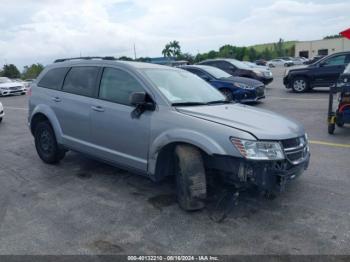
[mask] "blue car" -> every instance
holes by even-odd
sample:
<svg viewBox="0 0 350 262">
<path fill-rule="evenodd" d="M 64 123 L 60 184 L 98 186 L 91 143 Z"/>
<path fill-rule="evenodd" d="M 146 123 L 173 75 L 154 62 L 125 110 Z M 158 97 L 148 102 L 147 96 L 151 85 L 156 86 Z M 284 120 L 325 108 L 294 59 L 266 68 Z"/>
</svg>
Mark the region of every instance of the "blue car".
<svg viewBox="0 0 350 262">
<path fill-rule="evenodd" d="M 220 91 L 226 96 L 228 100 L 231 100 L 244 103 L 247 102 L 255 102 L 261 99 L 265 98 L 265 85 L 261 82 L 257 80 L 243 77 L 238 77 L 232 76 L 222 70 L 215 67 L 203 65 L 188 65 L 180 67 L 183 69 L 193 73 L 200 77 L 209 83 Z"/>
</svg>

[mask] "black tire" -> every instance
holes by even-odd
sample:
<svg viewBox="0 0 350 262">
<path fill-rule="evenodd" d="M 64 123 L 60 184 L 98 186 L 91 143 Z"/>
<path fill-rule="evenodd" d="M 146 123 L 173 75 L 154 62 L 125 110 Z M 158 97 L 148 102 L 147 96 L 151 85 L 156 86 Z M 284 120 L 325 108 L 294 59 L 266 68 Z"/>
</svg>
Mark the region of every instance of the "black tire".
<svg viewBox="0 0 350 262">
<path fill-rule="evenodd" d="M 220 92 L 225 96 L 228 101 L 233 101 L 233 94 L 231 90 L 227 89 L 221 89 Z"/>
<path fill-rule="evenodd" d="M 2 122 L 3 118 L 1 116 L 0 120 L 0 124 Z"/>
<path fill-rule="evenodd" d="M 25 95 L 27 93 L 23 92 L 22 91 L 21 95 Z"/>
<path fill-rule="evenodd" d="M 303 93 L 309 91 L 309 81 L 304 77 L 294 77 L 291 82 L 291 87 L 293 91 L 293 92 L 298 93 Z"/>
<path fill-rule="evenodd" d="M 335 124 L 328 124 L 328 133 L 330 134 L 334 134 L 335 128 Z"/>
<path fill-rule="evenodd" d="M 342 118 L 342 114 L 339 114 L 338 110 L 336 114 L 337 115 L 336 118 L 336 125 L 341 128 L 343 127 L 345 123 L 344 122 Z"/>
<path fill-rule="evenodd" d="M 191 146 L 187 145 L 178 145 L 175 149 L 175 157 L 176 161 L 175 165 L 176 187 L 177 199 L 180 207 L 186 211 L 197 210 L 204 208 L 205 206 L 204 199 L 205 201 L 207 193 L 206 186 L 206 178 L 204 166 L 202 157 L 201 152 L 197 149 Z"/>
<path fill-rule="evenodd" d="M 289 65 L 290 64 L 286 63 L 285 62 L 284 67 L 289 67 Z"/>
<path fill-rule="evenodd" d="M 64 158 L 65 154 L 64 150 L 59 148 L 53 129 L 49 122 L 45 121 L 46 122 L 41 122 L 37 124 L 34 134 L 35 142 L 36 149 L 39 156 L 44 162 L 49 164 L 53 164 L 57 163 Z"/>
</svg>

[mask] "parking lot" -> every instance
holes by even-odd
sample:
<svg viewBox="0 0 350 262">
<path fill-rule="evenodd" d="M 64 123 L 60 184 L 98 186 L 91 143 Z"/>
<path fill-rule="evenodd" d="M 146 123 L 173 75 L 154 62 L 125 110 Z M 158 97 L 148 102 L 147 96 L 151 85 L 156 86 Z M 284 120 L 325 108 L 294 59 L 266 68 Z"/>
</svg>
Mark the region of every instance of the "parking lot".
<svg viewBox="0 0 350 262">
<path fill-rule="evenodd" d="M 238 204 L 224 222 L 218 224 L 210 219 L 208 210 L 196 212 L 183 212 L 176 203 L 174 185 L 170 180 L 157 185 L 147 179 L 104 164 L 70 151 L 58 166 L 45 165 L 39 158 L 35 150 L 33 139 L 27 127 L 27 96 L 0 97 L 7 113 L 0 127 L 0 254 L 208 254 L 350 254 L 350 173 L 348 164 L 350 152 L 350 127 L 335 130 L 335 136 L 327 135 L 327 120 L 328 93 L 324 90 L 317 90 L 311 93 L 295 94 L 285 89 L 282 83 L 283 69 L 273 69 L 275 79 L 267 88 L 265 101 L 254 106 L 274 111 L 299 121 L 304 125 L 309 136 L 312 157 L 309 168 L 302 176 L 287 187 L 287 191 L 272 200 L 246 193 L 241 196 Z"/>
</svg>

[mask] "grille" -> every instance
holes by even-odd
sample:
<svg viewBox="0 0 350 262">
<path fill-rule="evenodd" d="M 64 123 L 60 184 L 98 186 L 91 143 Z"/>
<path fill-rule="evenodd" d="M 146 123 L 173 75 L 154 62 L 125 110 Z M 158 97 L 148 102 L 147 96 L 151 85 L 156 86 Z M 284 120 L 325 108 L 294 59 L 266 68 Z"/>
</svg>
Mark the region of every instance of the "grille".
<svg viewBox="0 0 350 262">
<path fill-rule="evenodd" d="M 257 87 L 256 92 L 257 96 L 263 96 L 264 94 L 264 86 L 259 86 L 261 87 Z"/>
<path fill-rule="evenodd" d="M 22 87 L 20 86 L 13 86 L 15 87 L 11 87 L 8 89 L 13 90 L 18 90 Z"/>
<path fill-rule="evenodd" d="M 307 156 L 308 152 L 308 147 L 307 142 L 304 136 L 302 137 L 295 138 L 284 140 L 283 139 L 282 143 L 286 157 L 292 164 L 298 164 L 304 160 Z"/>
</svg>

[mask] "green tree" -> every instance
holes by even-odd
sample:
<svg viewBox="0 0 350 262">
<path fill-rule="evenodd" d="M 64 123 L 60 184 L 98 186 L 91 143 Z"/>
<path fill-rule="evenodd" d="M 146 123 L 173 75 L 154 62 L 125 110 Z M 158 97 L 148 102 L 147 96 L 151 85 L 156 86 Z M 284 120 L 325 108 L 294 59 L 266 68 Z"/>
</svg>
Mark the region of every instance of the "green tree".
<svg viewBox="0 0 350 262">
<path fill-rule="evenodd" d="M 30 66 L 24 66 L 24 69 L 22 74 L 22 78 L 25 79 L 35 79 L 41 72 L 44 68 L 44 66 L 42 64 L 38 63 L 37 64 L 33 64 Z"/>
<path fill-rule="evenodd" d="M 10 78 L 20 78 L 21 75 L 19 71 L 15 65 L 13 64 L 9 64 L 7 65 L 8 64 L 4 65 L 1 73 L 2 76 Z"/>
<path fill-rule="evenodd" d="M 133 61 L 133 59 L 129 57 L 125 56 L 122 56 L 118 58 L 118 60 L 127 61 Z"/>
<path fill-rule="evenodd" d="M 195 60 L 195 57 L 189 53 L 181 53 L 177 58 L 177 60 L 185 60 L 189 62 L 191 64 L 193 64 Z"/>
<path fill-rule="evenodd" d="M 162 51 L 163 56 L 166 57 L 177 57 L 181 55 L 181 49 L 180 45 L 178 41 L 174 40 L 174 41 L 169 42 Z"/>
<path fill-rule="evenodd" d="M 276 54 L 278 57 L 285 56 L 284 41 L 281 37 L 277 43 L 274 43 L 274 50 Z"/>
</svg>

